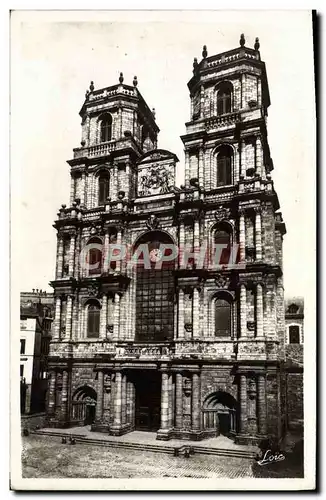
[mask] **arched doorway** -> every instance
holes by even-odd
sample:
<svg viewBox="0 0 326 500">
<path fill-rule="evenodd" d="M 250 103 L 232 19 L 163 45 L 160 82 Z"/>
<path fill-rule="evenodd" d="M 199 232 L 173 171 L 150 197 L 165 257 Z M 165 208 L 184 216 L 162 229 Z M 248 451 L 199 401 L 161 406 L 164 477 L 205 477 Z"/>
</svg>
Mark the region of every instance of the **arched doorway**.
<svg viewBox="0 0 326 500">
<path fill-rule="evenodd" d="M 161 342 L 173 340 L 174 328 L 174 279 L 173 272 L 175 265 L 174 260 L 160 262 L 163 255 L 168 257 L 172 252 L 171 248 L 163 245 L 173 245 L 173 240 L 169 235 L 161 231 L 149 231 L 140 238 L 135 245 L 135 249 L 139 251 L 138 262 L 136 268 L 136 341 L 147 342 Z M 147 259 L 145 256 L 146 249 Z"/>
<path fill-rule="evenodd" d="M 237 432 L 237 402 L 231 394 L 223 391 L 217 391 L 207 396 L 204 402 L 203 409 L 203 428 L 206 430 L 216 431 L 216 435 L 222 435 L 230 437 Z"/>
<path fill-rule="evenodd" d="M 76 390 L 74 394 L 72 399 L 71 412 L 71 420 L 78 425 L 90 425 L 94 422 L 95 418 L 96 408 L 97 395 L 95 390 L 91 386 L 84 385 Z"/>
</svg>

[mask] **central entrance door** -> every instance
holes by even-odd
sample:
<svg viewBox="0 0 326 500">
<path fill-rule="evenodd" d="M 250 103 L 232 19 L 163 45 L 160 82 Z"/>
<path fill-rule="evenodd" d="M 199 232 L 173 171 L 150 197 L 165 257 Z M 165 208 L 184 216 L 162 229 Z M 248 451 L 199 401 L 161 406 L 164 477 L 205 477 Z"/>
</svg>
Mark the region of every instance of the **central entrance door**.
<svg viewBox="0 0 326 500">
<path fill-rule="evenodd" d="M 161 378 L 160 373 L 149 371 L 142 372 L 138 372 L 135 377 L 136 400 L 135 423 L 135 428 L 139 430 L 156 432 L 160 427 L 160 418 L 161 396 Z"/>
</svg>

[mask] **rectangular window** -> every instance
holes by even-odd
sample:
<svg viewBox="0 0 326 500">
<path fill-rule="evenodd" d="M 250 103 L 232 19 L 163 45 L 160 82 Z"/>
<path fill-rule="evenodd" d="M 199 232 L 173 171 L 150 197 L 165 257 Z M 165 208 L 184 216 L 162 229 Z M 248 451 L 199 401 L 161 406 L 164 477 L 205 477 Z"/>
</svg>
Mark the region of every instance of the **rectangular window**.
<svg viewBox="0 0 326 500">
<path fill-rule="evenodd" d="M 289 327 L 289 343 L 292 344 L 300 344 L 300 329 L 298 325 L 292 325 L 290 326 Z"/>
<path fill-rule="evenodd" d="M 25 354 L 26 342 L 26 340 L 24 339 L 20 339 L 20 354 Z"/>
<path fill-rule="evenodd" d="M 24 365 L 20 365 L 20 377 L 23 377 L 24 375 Z"/>
</svg>

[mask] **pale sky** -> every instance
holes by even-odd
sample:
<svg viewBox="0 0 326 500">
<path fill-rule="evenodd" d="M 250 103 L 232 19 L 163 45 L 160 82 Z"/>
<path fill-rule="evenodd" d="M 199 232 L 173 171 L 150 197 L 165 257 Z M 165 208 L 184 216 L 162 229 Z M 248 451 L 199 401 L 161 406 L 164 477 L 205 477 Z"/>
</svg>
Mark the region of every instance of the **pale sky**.
<svg viewBox="0 0 326 500">
<path fill-rule="evenodd" d="M 12 29 L 11 154 L 12 239 L 12 257 L 17 266 L 21 292 L 34 288 L 51 289 L 47 283 L 54 278 L 56 247 L 56 233 L 52 226 L 61 203 L 69 204 L 70 176 L 67 160 L 73 157 L 72 148 L 80 146 L 81 134 L 79 111 L 83 103 L 85 91 L 93 79 L 97 89 L 118 83 L 119 71 L 124 73 L 125 83 L 131 85 L 135 74 L 138 78 L 138 88 L 150 107 L 155 107 L 157 123 L 161 130 L 157 147 L 170 150 L 178 155 L 178 185 L 183 181 L 184 157 L 180 135 L 185 133 L 185 122 L 189 120 L 190 108 L 187 84 L 192 75 L 193 57 L 201 59 L 202 45 L 207 44 L 208 56 L 238 47 L 241 32 L 245 34 L 246 46 L 253 48 L 255 37 L 259 36 L 261 58 L 266 64 L 271 100 L 268 119 L 269 142 L 274 165 L 273 177 L 287 231 L 284 240 L 285 295 L 303 296 L 312 282 L 306 262 L 314 258 L 315 192 L 315 108 L 311 14 L 307 11 L 269 11 L 151 12 L 107 12 L 86 12 L 14 12 Z"/>
</svg>

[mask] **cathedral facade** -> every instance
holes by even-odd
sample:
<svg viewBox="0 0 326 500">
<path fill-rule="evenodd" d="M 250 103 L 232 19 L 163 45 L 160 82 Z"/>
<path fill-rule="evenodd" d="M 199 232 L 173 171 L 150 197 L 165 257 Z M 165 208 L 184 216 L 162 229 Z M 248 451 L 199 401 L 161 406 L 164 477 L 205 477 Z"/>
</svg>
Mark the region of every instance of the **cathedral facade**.
<svg viewBox="0 0 326 500">
<path fill-rule="evenodd" d="M 173 438 L 198 440 L 223 434 L 240 443 L 255 443 L 269 435 L 280 437 L 286 428 L 284 379 L 285 337 L 282 265 L 282 241 L 285 229 L 272 179 L 273 164 L 268 144 L 266 122 L 270 100 L 265 65 L 260 56 L 258 38 L 253 48 L 247 48 L 242 34 L 239 47 L 210 57 L 204 45 L 201 62 L 194 60 L 192 77 L 188 83 L 190 98 L 190 117 L 182 138 L 185 155 L 185 182 L 180 188 L 174 184 L 178 159 L 174 153 L 157 147 L 158 126 L 155 117 L 139 91 L 136 76 L 132 85 L 125 84 L 122 73 L 116 85 L 96 90 L 92 81 L 80 113 L 82 124 L 81 146 L 73 150 L 73 158 L 67 162 L 71 169 L 70 203 L 61 207 L 54 225 L 57 232 L 56 276 L 52 284 L 55 297 L 55 317 L 49 359 L 48 424 L 55 427 L 70 427 L 89 424 L 93 430 L 119 436 L 137 429 L 154 432 L 161 441 Z M 213 248 L 222 248 L 217 260 L 211 258 Z"/>
</svg>

